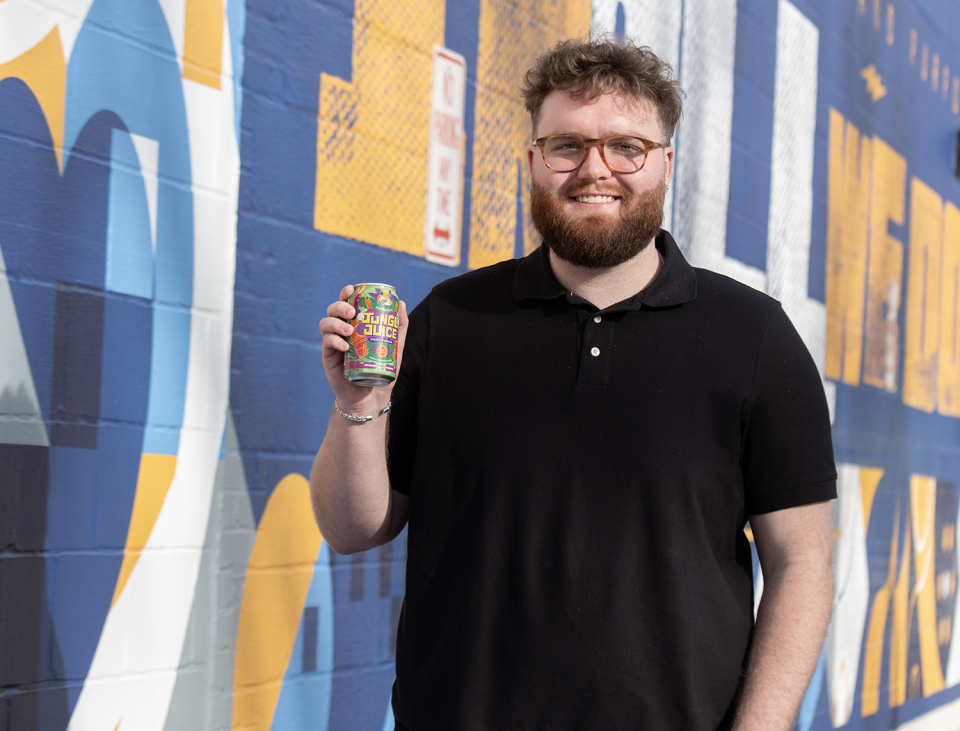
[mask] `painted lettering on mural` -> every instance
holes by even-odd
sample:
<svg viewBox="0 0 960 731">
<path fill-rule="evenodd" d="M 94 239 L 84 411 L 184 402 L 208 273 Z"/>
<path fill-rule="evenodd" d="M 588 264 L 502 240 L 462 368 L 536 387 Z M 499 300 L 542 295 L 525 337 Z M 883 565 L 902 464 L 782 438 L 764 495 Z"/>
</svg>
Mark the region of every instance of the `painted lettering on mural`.
<svg viewBox="0 0 960 731">
<path fill-rule="evenodd" d="M 881 138 L 865 136 L 837 110 L 831 108 L 829 138 L 827 261 L 826 282 L 827 330 L 826 378 L 855 386 L 862 383 L 891 392 L 898 392 L 897 378 L 900 356 L 899 310 L 903 299 L 904 243 L 889 232 L 890 223 L 909 226 L 902 396 L 904 404 L 928 412 L 960 417 L 960 316 L 960 210 L 916 176 L 911 177 L 909 223 L 907 213 L 907 167 L 905 159 Z"/>
</svg>

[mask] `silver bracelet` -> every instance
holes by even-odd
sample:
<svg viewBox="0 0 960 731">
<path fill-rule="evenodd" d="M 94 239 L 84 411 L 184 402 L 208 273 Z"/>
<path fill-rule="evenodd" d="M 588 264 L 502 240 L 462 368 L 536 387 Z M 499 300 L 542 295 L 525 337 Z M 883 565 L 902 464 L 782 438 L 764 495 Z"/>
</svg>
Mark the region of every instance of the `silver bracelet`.
<svg viewBox="0 0 960 731">
<path fill-rule="evenodd" d="M 335 406 L 336 410 L 341 416 L 350 421 L 358 423 L 362 423 L 370 421 L 376 418 L 372 415 L 358 416 L 346 413 L 340 408 L 337 400 L 335 398 Z M 392 400 L 387 402 L 387 404 L 379 413 L 379 415 L 386 414 L 390 409 L 392 405 Z"/>
</svg>

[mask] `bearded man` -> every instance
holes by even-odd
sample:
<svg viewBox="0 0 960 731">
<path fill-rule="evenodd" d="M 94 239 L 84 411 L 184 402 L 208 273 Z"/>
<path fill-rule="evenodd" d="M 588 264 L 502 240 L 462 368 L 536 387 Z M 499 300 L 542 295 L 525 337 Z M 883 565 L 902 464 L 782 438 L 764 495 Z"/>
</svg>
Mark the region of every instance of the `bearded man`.
<svg viewBox="0 0 960 731">
<path fill-rule="evenodd" d="M 561 42 L 526 74 L 524 93 L 535 140 L 528 146 L 533 219 L 544 243 L 529 256 L 471 272 L 439 284 L 402 323 L 402 365 L 395 387 L 368 389 L 349 384 L 341 374 L 353 310 L 345 301 L 354 288 L 346 286 L 322 323 L 325 372 L 338 401 L 310 479 L 320 530 L 334 550 L 345 554 L 382 545 L 409 525 L 406 592 L 398 635 L 393 706 L 398 730 L 420 731 L 640 729 L 691 731 L 790 729 L 821 650 L 832 598 L 830 500 L 837 491 L 827 406 L 817 369 L 777 301 L 718 274 L 691 267 L 662 223 L 664 197 L 674 169 L 671 137 L 681 113 L 681 92 L 669 67 L 648 50 L 623 41 L 593 40 Z M 766 581 L 754 622 L 751 548 L 743 529 L 749 519 Z"/>
</svg>

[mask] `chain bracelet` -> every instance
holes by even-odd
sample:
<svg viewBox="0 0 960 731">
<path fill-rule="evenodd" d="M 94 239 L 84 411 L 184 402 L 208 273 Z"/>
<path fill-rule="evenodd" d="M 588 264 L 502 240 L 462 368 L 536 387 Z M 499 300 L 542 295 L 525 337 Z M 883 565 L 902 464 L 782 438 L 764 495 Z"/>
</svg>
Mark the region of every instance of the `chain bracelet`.
<svg viewBox="0 0 960 731">
<path fill-rule="evenodd" d="M 337 400 L 335 398 L 335 406 L 336 410 L 341 416 L 350 421 L 357 423 L 364 423 L 374 419 L 373 415 L 360 416 L 349 414 L 340 408 Z M 392 405 L 392 400 L 387 402 L 387 404 L 379 413 L 379 415 L 386 414 L 390 409 Z"/>
</svg>

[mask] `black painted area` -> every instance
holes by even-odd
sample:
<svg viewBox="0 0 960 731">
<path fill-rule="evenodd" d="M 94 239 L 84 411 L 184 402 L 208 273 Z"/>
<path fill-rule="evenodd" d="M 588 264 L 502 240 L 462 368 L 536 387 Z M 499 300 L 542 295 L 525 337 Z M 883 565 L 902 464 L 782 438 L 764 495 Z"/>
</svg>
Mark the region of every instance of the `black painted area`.
<svg viewBox="0 0 960 731">
<path fill-rule="evenodd" d="M 306 607 L 304 611 L 303 620 L 303 640 L 302 673 L 314 672 L 317 668 L 317 649 L 318 631 L 319 607 Z"/>
<path fill-rule="evenodd" d="M 364 567 L 365 553 L 358 553 L 351 556 L 350 585 L 350 601 L 357 602 L 363 601 L 364 597 Z"/>
<path fill-rule="evenodd" d="M 384 598 L 391 595 L 392 579 L 392 568 L 393 556 L 392 543 L 387 543 L 380 548 L 379 586 L 378 591 L 379 598 Z"/>
<path fill-rule="evenodd" d="M 44 604 L 43 599 L 44 561 L 42 554 L 45 538 L 48 471 L 48 448 L 39 446 L 0 444 L 0 687 L 20 686 L 37 684 L 42 673 L 40 645 Z M 37 702 L 35 694 L 7 696 L 3 706 L 6 724 L 3 728 L 20 729 L 36 728 Z"/>
<path fill-rule="evenodd" d="M 403 596 L 396 596 L 391 598 L 390 602 L 390 626 L 389 639 L 390 641 L 389 648 L 390 657 L 393 658 L 396 656 L 396 647 L 397 633 L 403 602 Z"/>
<path fill-rule="evenodd" d="M 50 435 L 51 445 L 90 449 L 97 448 L 97 426 L 99 418 L 104 315 L 104 299 L 102 291 L 58 283 L 56 307 L 56 320 L 50 417 L 52 422 Z"/>
</svg>

